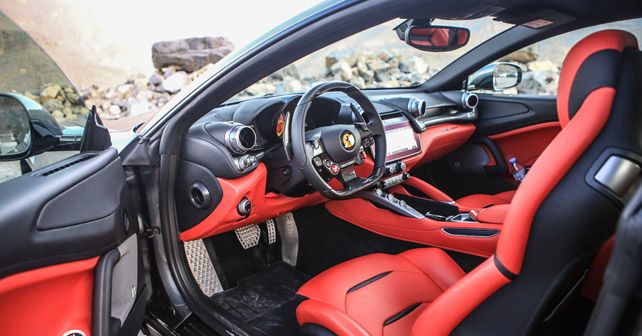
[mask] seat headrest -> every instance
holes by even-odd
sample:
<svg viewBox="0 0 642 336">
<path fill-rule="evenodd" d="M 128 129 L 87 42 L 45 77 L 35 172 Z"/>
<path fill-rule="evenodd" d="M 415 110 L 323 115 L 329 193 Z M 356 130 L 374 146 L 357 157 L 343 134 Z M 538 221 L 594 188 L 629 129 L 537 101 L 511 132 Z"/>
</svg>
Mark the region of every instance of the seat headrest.
<svg viewBox="0 0 642 336">
<path fill-rule="evenodd" d="M 604 30 L 587 36 L 572 47 L 562 65 L 559 81 L 557 99 L 557 108 L 560 124 L 563 128 L 580 108 L 586 97 L 593 91 L 602 87 L 611 87 L 615 88 L 622 51 L 626 48 L 637 48 L 638 44 L 634 35 L 628 32 L 617 30 Z"/>
</svg>

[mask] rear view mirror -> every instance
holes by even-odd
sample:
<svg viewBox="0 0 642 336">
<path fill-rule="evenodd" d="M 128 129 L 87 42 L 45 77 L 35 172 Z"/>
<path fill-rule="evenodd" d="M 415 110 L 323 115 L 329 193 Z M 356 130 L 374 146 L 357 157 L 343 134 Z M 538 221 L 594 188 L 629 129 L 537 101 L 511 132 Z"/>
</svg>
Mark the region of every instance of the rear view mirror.
<svg viewBox="0 0 642 336">
<path fill-rule="evenodd" d="M 10 95 L 0 95 L 0 161 L 17 160 L 27 157 L 31 148 L 32 138 L 30 120 L 27 109 L 24 106 L 18 99 Z"/>
<path fill-rule="evenodd" d="M 516 64 L 499 62 L 487 65 L 469 77 L 467 90 L 479 90 L 500 91 L 514 87 L 520 84 L 522 77 L 522 68 Z"/>
<path fill-rule="evenodd" d="M 467 44 L 470 36 L 470 31 L 466 28 L 443 26 L 431 26 L 411 25 L 406 28 L 404 39 L 407 44 L 415 48 L 425 51 L 439 52 L 455 50 Z"/>
</svg>

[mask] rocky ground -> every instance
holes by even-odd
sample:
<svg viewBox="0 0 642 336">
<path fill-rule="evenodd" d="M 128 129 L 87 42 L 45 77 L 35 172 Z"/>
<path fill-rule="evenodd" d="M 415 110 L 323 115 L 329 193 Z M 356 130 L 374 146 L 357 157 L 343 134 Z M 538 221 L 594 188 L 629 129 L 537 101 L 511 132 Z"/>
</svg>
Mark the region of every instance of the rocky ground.
<svg viewBox="0 0 642 336">
<path fill-rule="evenodd" d="M 102 118 L 106 120 L 128 120 L 140 116 L 154 115 L 173 96 L 233 50 L 233 44 L 225 38 L 216 37 L 157 42 L 152 49 L 152 58 L 157 70 L 151 76 L 133 75 L 125 82 L 119 85 L 106 87 L 94 86 L 80 89 L 79 95 L 72 88 L 49 84 L 38 93 L 26 92 L 27 96 L 39 102 L 60 121 L 72 122 L 89 107 L 95 105 Z M 326 56 L 322 76 L 301 76 L 296 65 L 291 65 L 265 78 L 241 92 L 236 98 L 243 98 L 303 91 L 318 82 L 328 80 L 348 81 L 362 88 L 405 87 L 422 83 L 439 70 L 419 56 L 404 57 L 396 52 L 382 50 L 377 53 L 367 52 L 332 52 Z M 555 94 L 560 67 L 549 60 L 541 60 L 533 50 L 523 49 L 501 59 L 520 64 L 524 71 L 522 85 L 505 93 L 544 94 Z"/>
</svg>

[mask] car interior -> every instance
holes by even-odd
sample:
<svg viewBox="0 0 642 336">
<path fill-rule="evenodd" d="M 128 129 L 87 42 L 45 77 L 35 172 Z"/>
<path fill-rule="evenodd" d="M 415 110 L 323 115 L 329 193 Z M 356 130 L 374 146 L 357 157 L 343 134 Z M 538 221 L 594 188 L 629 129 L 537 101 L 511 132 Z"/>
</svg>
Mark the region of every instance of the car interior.
<svg viewBox="0 0 642 336">
<path fill-rule="evenodd" d="M 606 267 L 617 240 L 616 226 L 624 208 L 634 196 L 642 165 L 642 57 L 636 36 L 624 30 L 596 29 L 571 47 L 562 64 L 556 96 L 497 94 L 470 76 L 477 70 L 524 46 L 575 30 L 642 17 L 641 5 L 626 1 L 567 2 L 563 1 L 467 2 L 456 8 L 436 1 L 362 4 L 322 23 L 328 28 L 315 43 L 283 45 L 279 51 L 266 52 L 265 73 L 231 73 L 230 89 L 213 88 L 186 108 L 185 116 L 168 127 L 159 146 L 168 152 L 160 193 L 171 210 L 162 220 L 164 241 L 154 242 L 172 256 L 165 259 L 156 252 L 156 264 L 168 263 L 168 272 L 151 271 L 168 293 L 169 274 L 182 279 L 179 287 L 194 298 L 185 303 L 198 317 L 179 318 L 180 312 L 169 313 L 184 330 L 197 329 L 201 320 L 222 333 L 237 335 L 468 335 L 580 334 L 627 334 L 641 329 L 633 323 L 600 324 L 596 307 Z M 408 19 L 403 43 L 425 50 L 455 48 L 473 38 L 455 30 L 425 29 L 418 21 L 475 19 L 486 16 L 512 27 L 476 46 L 418 87 L 364 90 L 343 81 L 321 82 L 306 91 L 241 100 L 227 99 L 244 87 L 316 49 L 392 18 Z M 639 314 L 639 301 L 608 320 L 617 321 Z M 503 77 L 496 70 L 484 78 L 497 85 Z M 615 307 L 600 301 L 602 310 Z M 295 38 L 308 38 L 313 29 Z M 355 13 L 360 17 L 346 28 Z M 221 98 L 210 98 L 217 89 Z"/>
</svg>

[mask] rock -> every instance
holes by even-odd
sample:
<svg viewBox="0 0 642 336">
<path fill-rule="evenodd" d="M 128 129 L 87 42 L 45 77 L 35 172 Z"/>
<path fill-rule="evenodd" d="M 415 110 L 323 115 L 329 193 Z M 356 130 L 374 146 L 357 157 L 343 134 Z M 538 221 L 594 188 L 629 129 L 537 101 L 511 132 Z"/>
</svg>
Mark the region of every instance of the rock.
<svg viewBox="0 0 642 336">
<path fill-rule="evenodd" d="M 187 77 L 187 73 L 183 71 L 178 71 L 165 79 L 162 83 L 162 88 L 166 91 L 173 94 L 179 92 L 186 84 Z"/>
<path fill-rule="evenodd" d="M 114 115 L 120 115 L 122 112 L 120 107 L 116 105 L 111 105 L 107 110 L 109 114 Z"/>
<path fill-rule="evenodd" d="M 361 73 L 361 77 L 367 82 L 369 82 L 373 80 L 374 78 L 375 72 L 371 70 L 364 71 L 366 72 Z"/>
<path fill-rule="evenodd" d="M 365 88 L 366 86 L 365 80 L 361 77 L 353 77 L 351 81 L 350 81 L 351 83 L 359 88 Z"/>
<path fill-rule="evenodd" d="M 24 93 L 24 96 L 37 102 L 40 102 L 41 99 L 40 96 L 37 96 L 28 91 Z"/>
<path fill-rule="evenodd" d="M 536 60 L 538 56 L 535 51 L 530 47 L 526 47 L 528 48 L 521 49 L 509 54 L 504 57 L 500 59 L 500 61 L 524 63 L 524 64 L 532 62 Z"/>
<path fill-rule="evenodd" d="M 126 95 L 132 88 L 132 85 L 130 84 L 125 84 L 118 86 L 116 89 L 117 92 L 122 96 Z"/>
<path fill-rule="evenodd" d="M 246 91 L 249 95 L 254 96 L 263 96 L 270 93 L 275 93 L 276 89 L 275 85 L 267 83 L 257 83 L 247 88 Z"/>
<path fill-rule="evenodd" d="M 409 66 L 407 62 L 402 61 L 399 63 L 399 67 L 397 68 L 401 69 L 399 70 L 405 73 L 409 73 Z"/>
<path fill-rule="evenodd" d="M 102 97 L 105 99 L 113 99 L 115 98 L 117 94 L 116 95 L 116 90 L 111 88 L 107 88 L 102 94 Z"/>
<path fill-rule="evenodd" d="M 152 59 L 154 66 L 158 69 L 171 65 L 174 65 L 188 72 L 193 72 L 203 67 L 209 63 L 215 63 L 233 51 L 234 46 L 226 37 L 204 37 L 200 38 L 192 38 L 169 41 L 156 42 L 152 47 Z"/>
<path fill-rule="evenodd" d="M 51 112 L 52 116 L 56 119 L 59 120 L 63 120 L 65 119 L 65 115 L 62 111 L 58 110 L 54 110 L 56 111 Z"/>
<path fill-rule="evenodd" d="M 357 61 L 358 56 L 351 51 L 333 51 L 325 56 L 325 66 L 328 71 L 330 71 L 333 65 L 339 62 L 339 61 L 343 61 L 347 63 L 351 66 L 355 64 Z"/>
<path fill-rule="evenodd" d="M 353 76 L 352 69 L 350 65 L 350 64 L 345 61 L 341 60 L 333 65 L 331 69 L 332 74 L 338 79 L 344 81 L 349 81 L 351 80 Z"/>
<path fill-rule="evenodd" d="M 375 75 L 374 78 L 375 78 L 377 82 L 386 82 L 391 80 L 391 78 L 387 71 L 383 70 L 377 70 L 379 71 L 375 71 Z"/>
<path fill-rule="evenodd" d="M 357 67 L 358 72 L 360 75 L 368 71 L 368 68 L 366 64 L 365 60 L 358 60 L 356 64 L 356 69 Z"/>
<path fill-rule="evenodd" d="M 532 71 L 559 71 L 559 66 L 549 60 L 545 60 L 541 61 L 534 61 L 527 64 L 527 68 Z"/>
<path fill-rule="evenodd" d="M 297 80 L 298 80 L 300 79 L 300 75 L 296 66 L 297 65 L 292 64 L 288 66 L 287 66 L 284 68 L 280 70 L 280 71 L 283 76 L 289 76 Z"/>
<path fill-rule="evenodd" d="M 54 84 L 55 85 L 50 85 L 46 87 L 40 92 L 40 96 L 44 98 L 54 99 L 55 98 L 60 94 L 62 89 L 61 86 Z"/>
<path fill-rule="evenodd" d="M 144 114 L 151 112 L 155 107 L 151 104 L 150 104 L 148 100 L 144 99 L 136 98 L 129 98 L 126 104 L 126 108 L 130 116 L 134 116 Z"/>
<path fill-rule="evenodd" d="M 105 101 L 103 102 L 99 105 L 102 110 L 104 111 L 108 111 L 111 106 L 111 103 L 109 101 Z"/>
<path fill-rule="evenodd" d="M 417 73 L 421 74 L 425 73 L 428 69 L 429 67 L 427 63 L 421 58 L 417 56 L 413 56 L 407 61 L 408 71 L 408 72 L 413 73 Z"/>
<path fill-rule="evenodd" d="M 288 80 L 286 82 L 288 85 L 287 89 L 286 87 L 287 92 L 300 92 L 304 91 L 304 87 L 299 80 L 292 78 L 294 79 Z"/>
<path fill-rule="evenodd" d="M 375 71 L 375 72 L 381 70 L 387 69 L 390 66 L 385 62 L 378 58 L 374 58 L 376 59 L 370 59 L 367 64 L 368 64 L 369 69 Z"/>
<path fill-rule="evenodd" d="M 64 113 L 65 118 L 73 118 L 74 116 L 74 112 L 71 107 L 65 107 L 62 111 L 63 115 Z"/>
<path fill-rule="evenodd" d="M 52 113 L 54 112 L 52 111 L 62 111 L 65 107 L 62 103 L 55 99 L 50 99 L 43 102 L 42 105 L 45 109 L 46 110 Z"/>
<path fill-rule="evenodd" d="M 391 59 L 394 55 L 390 52 L 384 49 L 378 53 L 379 60 L 380 59 L 386 62 Z"/>
<path fill-rule="evenodd" d="M 393 68 L 398 69 L 400 61 L 398 57 L 394 56 L 387 61 L 390 67 Z"/>
</svg>

